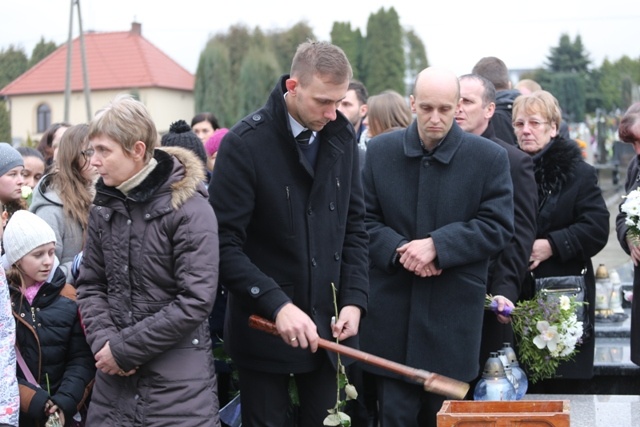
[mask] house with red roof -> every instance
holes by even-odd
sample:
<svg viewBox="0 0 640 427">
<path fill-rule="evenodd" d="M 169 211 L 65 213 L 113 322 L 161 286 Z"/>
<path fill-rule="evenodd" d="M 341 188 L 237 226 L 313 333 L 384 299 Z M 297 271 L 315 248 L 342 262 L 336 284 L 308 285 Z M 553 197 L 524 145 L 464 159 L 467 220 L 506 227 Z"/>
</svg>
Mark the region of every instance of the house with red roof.
<svg viewBox="0 0 640 427">
<path fill-rule="evenodd" d="M 141 33 L 141 24 L 134 22 L 130 31 L 101 33 L 89 32 L 84 34 L 85 55 L 90 93 L 90 106 L 93 111 L 88 114 L 85 100 L 80 38 L 75 38 L 72 42 L 71 71 L 71 94 L 69 108 L 69 121 L 73 124 L 84 123 L 118 94 L 130 93 L 146 105 L 160 133 L 166 132 L 173 121 L 183 119 L 189 122 L 194 114 L 194 99 L 193 92 L 195 77 L 188 71 L 143 37 Z M 65 95 L 68 45 L 64 44 L 40 62 L 0 90 L 0 97 L 6 98 L 10 111 L 13 142 L 24 142 L 29 137 L 36 142 L 51 123 L 64 121 L 64 101 Z"/>
</svg>

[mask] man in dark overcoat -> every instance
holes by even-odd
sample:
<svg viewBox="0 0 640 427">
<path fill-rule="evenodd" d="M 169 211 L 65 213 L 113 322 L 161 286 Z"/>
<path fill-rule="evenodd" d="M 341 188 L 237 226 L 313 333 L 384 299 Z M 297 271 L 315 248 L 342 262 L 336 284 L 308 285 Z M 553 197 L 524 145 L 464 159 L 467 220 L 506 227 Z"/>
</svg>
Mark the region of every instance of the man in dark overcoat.
<svg viewBox="0 0 640 427">
<path fill-rule="evenodd" d="M 350 65 L 342 49 L 327 43 L 310 42 L 300 45 L 293 60 L 290 74 L 280 78 L 264 107 L 238 122 L 222 140 L 209 189 L 210 201 L 218 217 L 221 259 L 220 280 L 230 292 L 225 327 L 225 347 L 238 367 L 242 400 L 242 420 L 245 425 L 284 426 L 289 406 L 288 386 L 292 373 L 300 400 L 298 425 L 319 426 L 336 401 L 336 370 L 326 352 L 317 350 L 319 337 L 341 340 L 345 344 L 355 346 L 361 315 L 366 311 L 368 288 L 367 235 L 364 223 L 364 206 L 357 145 L 353 128 L 337 108 L 346 94 L 352 73 Z M 254 313 L 276 322 L 279 338 L 251 328 L 247 320 Z M 336 287 L 337 317 L 334 307 L 332 284 Z"/>
<path fill-rule="evenodd" d="M 498 303 L 498 312 L 502 311 L 505 305 L 513 308 L 521 292 L 521 286 L 528 272 L 529 260 L 536 233 L 536 218 L 538 206 L 537 188 L 531 157 L 517 147 L 497 138 L 491 120 L 495 111 L 496 90 L 492 82 L 478 74 L 468 74 L 460 77 L 461 101 L 455 118 L 457 123 L 463 130 L 488 139 L 507 150 L 514 195 L 514 234 L 505 248 L 493 257 L 490 265 L 487 291 Z M 482 369 L 484 361 L 488 358 L 491 352 L 500 350 L 507 341 L 515 347 L 514 336 L 509 317 L 487 311 L 484 316 L 480 360 Z"/>
<path fill-rule="evenodd" d="M 370 140 L 363 175 L 367 213 L 365 219 L 370 236 L 371 289 L 368 315 L 362 324 L 361 341 L 363 349 L 400 363 L 449 376 L 464 381 L 470 381 L 477 375 L 481 332 L 489 259 L 506 245 L 513 233 L 513 194 L 506 151 L 489 140 L 463 132 L 453 119 L 460 98 L 458 78 L 450 71 L 433 67 L 424 70 L 418 75 L 410 101 L 417 118 L 407 129 L 386 133 Z M 445 398 L 424 391 L 423 387 L 378 370 L 378 392 L 381 426 L 436 426 L 436 413 Z"/>
</svg>

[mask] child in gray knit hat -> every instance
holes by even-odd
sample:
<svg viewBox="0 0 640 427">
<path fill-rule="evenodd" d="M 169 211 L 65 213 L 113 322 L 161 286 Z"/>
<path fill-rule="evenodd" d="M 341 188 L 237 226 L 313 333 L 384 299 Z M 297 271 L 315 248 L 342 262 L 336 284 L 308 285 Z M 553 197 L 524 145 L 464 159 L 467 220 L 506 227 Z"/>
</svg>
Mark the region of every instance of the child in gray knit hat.
<svg viewBox="0 0 640 427">
<path fill-rule="evenodd" d="M 0 203 L 4 206 L 10 203 L 21 199 L 21 193 L 24 182 L 22 175 L 22 170 L 24 167 L 24 161 L 20 153 L 8 143 L 0 142 Z"/>
</svg>

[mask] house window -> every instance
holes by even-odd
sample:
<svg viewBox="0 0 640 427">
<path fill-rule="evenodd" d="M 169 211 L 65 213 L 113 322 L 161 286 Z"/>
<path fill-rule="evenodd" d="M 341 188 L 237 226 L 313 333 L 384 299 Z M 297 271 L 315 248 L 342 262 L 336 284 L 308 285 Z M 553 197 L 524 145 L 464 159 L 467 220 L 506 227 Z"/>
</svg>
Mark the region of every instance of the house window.
<svg viewBox="0 0 640 427">
<path fill-rule="evenodd" d="M 48 127 L 50 126 L 51 122 L 51 111 L 49 106 L 45 104 L 40 104 L 37 109 L 37 133 L 41 133 L 45 132 Z"/>
</svg>

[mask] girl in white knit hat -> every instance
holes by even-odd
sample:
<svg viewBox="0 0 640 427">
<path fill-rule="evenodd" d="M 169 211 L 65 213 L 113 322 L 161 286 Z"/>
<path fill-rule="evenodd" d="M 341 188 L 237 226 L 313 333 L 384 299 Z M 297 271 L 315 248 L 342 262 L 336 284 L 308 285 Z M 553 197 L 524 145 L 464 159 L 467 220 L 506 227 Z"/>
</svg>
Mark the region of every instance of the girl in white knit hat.
<svg viewBox="0 0 640 427">
<path fill-rule="evenodd" d="M 84 401 L 88 387 L 95 375 L 93 356 L 84 336 L 75 300 L 75 288 L 65 283 L 65 277 L 55 256 L 55 234 L 49 225 L 36 215 L 24 210 L 19 210 L 11 217 L 4 231 L 3 242 L 5 253 L 2 259 L 10 289 L 13 315 L 16 320 L 16 338 L 18 366 L 17 371 L 20 393 L 20 427 L 42 425 L 47 418 L 57 415 L 61 420 L 61 425 L 65 425 L 65 420 L 71 421 Z"/>
</svg>

